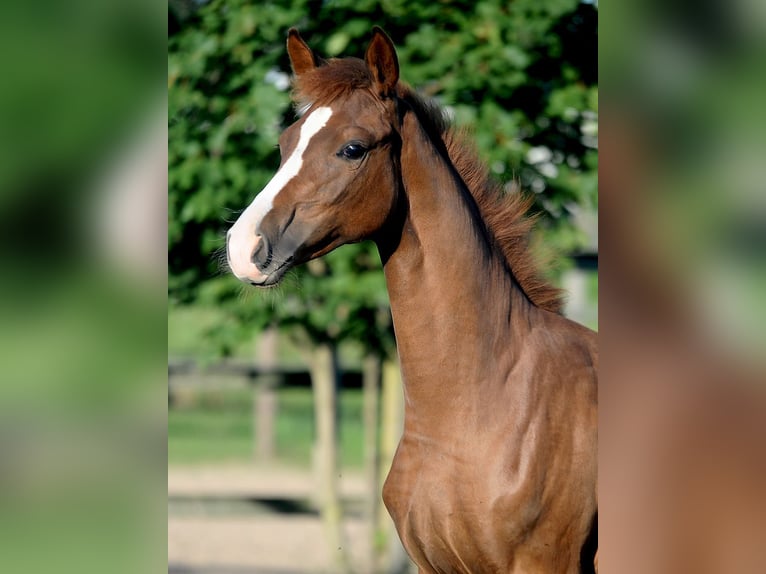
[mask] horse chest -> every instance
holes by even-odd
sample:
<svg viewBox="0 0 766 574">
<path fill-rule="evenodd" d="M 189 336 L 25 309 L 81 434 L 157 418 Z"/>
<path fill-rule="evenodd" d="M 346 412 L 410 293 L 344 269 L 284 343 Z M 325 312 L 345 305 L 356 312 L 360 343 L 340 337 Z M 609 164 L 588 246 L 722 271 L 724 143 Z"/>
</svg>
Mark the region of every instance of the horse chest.
<svg viewBox="0 0 766 574">
<path fill-rule="evenodd" d="M 424 446 L 404 436 L 384 489 L 384 500 L 393 518 L 402 541 L 415 562 L 426 572 L 507 572 L 512 552 L 512 541 L 521 537 L 529 521 L 528 497 L 503 489 L 494 480 L 492 470 L 470 459 L 464 459 L 432 446 Z"/>
</svg>

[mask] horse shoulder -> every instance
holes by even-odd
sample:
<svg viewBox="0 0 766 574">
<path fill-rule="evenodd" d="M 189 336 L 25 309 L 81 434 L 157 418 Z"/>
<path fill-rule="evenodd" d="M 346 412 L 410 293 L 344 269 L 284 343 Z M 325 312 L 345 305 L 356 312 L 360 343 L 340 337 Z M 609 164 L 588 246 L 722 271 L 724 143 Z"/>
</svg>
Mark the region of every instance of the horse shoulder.
<svg viewBox="0 0 766 574">
<path fill-rule="evenodd" d="M 537 318 L 529 332 L 524 346 L 536 367 L 545 373 L 546 378 L 553 379 L 559 383 L 567 380 L 584 379 L 593 385 L 597 384 L 598 354 L 597 333 L 590 329 L 563 316 L 540 310 Z"/>
</svg>

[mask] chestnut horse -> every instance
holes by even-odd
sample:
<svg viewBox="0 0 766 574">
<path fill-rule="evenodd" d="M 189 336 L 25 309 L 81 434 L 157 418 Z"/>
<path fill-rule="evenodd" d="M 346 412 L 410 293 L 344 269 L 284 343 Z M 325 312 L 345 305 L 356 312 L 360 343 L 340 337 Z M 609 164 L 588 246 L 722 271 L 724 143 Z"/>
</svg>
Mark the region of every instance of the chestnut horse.
<svg viewBox="0 0 766 574">
<path fill-rule="evenodd" d="M 530 202 L 516 194 L 505 197 L 464 141 L 449 128 L 440 110 L 400 82 L 395 46 L 384 32 L 376 27 L 364 60 L 352 58 L 324 60 L 316 56 L 293 28 L 286 43 L 295 77 L 295 101 L 305 113 L 279 137 L 283 161 L 277 173 L 240 216 L 227 235 L 229 267 L 240 280 L 259 286 L 275 285 L 290 267 L 320 256 L 346 243 L 372 239 L 379 248 L 390 298 L 405 395 L 404 431 L 382 494 L 404 546 L 421 572 L 456 572 L 571 573 L 594 570 L 597 467 L 596 334 L 559 314 L 559 293 L 539 279 L 525 242 L 531 223 L 525 215 Z"/>
</svg>

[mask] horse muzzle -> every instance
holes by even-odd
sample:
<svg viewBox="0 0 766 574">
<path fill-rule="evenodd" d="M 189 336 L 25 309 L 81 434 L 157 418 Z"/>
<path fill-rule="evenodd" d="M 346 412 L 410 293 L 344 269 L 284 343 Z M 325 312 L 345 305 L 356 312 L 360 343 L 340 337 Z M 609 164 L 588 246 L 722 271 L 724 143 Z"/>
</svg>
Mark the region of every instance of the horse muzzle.
<svg viewBox="0 0 766 574">
<path fill-rule="evenodd" d="M 243 282 L 258 286 L 269 284 L 270 273 L 266 272 L 267 266 L 263 264 L 267 259 L 271 259 L 269 246 L 261 234 L 241 234 L 233 233 L 231 229 L 227 234 L 227 261 L 234 275 Z"/>
<path fill-rule="evenodd" d="M 286 271 L 292 266 L 293 258 L 292 253 L 286 254 L 281 253 L 282 242 L 275 248 L 274 244 L 265 234 L 257 233 L 248 233 L 240 234 L 233 228 L 227 234 L 227 259 L 232 272 L 239 280 L 252 285 L 264 287 L 277 284 Z"/>
</svg>

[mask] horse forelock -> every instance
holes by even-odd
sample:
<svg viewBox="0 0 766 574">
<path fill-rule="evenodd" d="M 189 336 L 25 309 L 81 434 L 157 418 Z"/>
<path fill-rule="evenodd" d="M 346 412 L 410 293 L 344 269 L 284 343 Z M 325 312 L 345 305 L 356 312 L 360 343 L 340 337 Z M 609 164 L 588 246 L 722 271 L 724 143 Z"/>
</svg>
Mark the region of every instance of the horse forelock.
<svg viewBox="0 0 766 574">
<path fill-rule="evenodd" d="M 397 97 L 408 104 L 432 138 L 443 143 L 450 160 L 474 199 L 488 231 L 519 286 L 533 304 L 548 311 L 560 312 L 562 305 L 561 292 L 542 278 L 539 265 L 530 250 L 530 233 L 536 218 L 528 215 L 534 199 L 526 193 L 505 193 L 500 185 L 490 177 L 489 171 L 464 133 L 454 129 L 441 107 L 431 100 L 422 97 L 402 81 L 397 86 Z M 305 110 L 310 107 L 328 105 L 339 98 L 347 97 L 357 90 L 372 90 L 373 79 L 364 61 L 357 58 L 329 59 L 325 64 L 295 77 L 292 95 L 296 108 Z"/>
<path fill-rule="evenodd" d="M 358 89 L 370 89 L 372 85 L 372 78 L 365 62 L 357 58 L 343 58 L 341 59 L 330 59 L 323 65 L 295 77 L 293 83 L 292 99 L 297 109 L 315 105 L 326 105 L 338 99 L 349 95 Z"/>
</svg>

